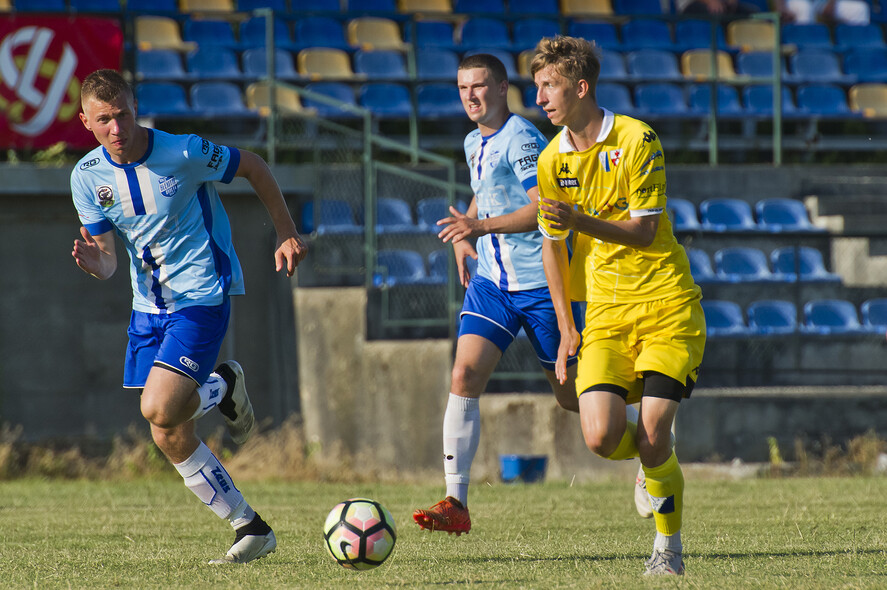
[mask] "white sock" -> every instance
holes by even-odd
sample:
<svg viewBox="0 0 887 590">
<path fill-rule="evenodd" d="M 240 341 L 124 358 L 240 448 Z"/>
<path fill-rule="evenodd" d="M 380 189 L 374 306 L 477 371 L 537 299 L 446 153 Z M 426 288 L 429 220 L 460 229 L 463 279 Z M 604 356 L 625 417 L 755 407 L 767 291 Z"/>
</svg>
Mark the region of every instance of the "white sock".
<svg viewBox="0 0 887 590">
<path fill-rule="evenodd" d="M 187 487 L 214 512 L 221 518 L 228 519 L 234 528 L 238 528 L 250 522 L 255 514 L 234 485 L 229 475 L 208 447 L 202 441 L 193 454 L 183 462 L 173 465 L 182 476 Z"/>
<path fill-rule="evenodd" d="M 212 372 L 205 383 L 196 389 L 200 399 L 200 402 L 194 414 L 190 419 L 193 420 L 201 417 L 209 411 L 217 406 L 227 392 L 227 383 L 218 373 Z"/>
<path fill-rule="evenodd" d="M 682 553 L 682 544 L 680 531 L 679 531 L 672 535 L 667 535 L 657 532 L 654 542 L 654 550 L 669 550 L 678 553 Z"/>
<path fill-rule="evenodd" d="M 444 419 L 443 434 L 444 465 L 447 494 L 459 500 L 466 507 L 470 469 L 478 447 L 480 436 L 480 421 L 479 398 L 460 397 L 450 392 Z"/>
</svg>

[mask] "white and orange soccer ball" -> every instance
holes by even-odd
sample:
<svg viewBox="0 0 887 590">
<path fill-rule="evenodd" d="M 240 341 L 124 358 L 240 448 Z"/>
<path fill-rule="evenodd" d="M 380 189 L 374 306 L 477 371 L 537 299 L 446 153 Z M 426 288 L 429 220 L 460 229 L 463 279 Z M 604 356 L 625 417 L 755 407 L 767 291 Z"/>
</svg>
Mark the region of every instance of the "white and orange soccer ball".
<svg viewBox="0 0 887 590">
<path fill-rule="evenodd" d="M 327 516 L 323 529 L 326 548 L 334 559 L 345 568 L 360 570 L 372 569 L 382 564 L 390 555 L 394 547 L 396 539 L 396 529 L 394 520 L 389 511 L 376 501 L 364 498 L 352 498 L 336 505 Z"/>
</svg>

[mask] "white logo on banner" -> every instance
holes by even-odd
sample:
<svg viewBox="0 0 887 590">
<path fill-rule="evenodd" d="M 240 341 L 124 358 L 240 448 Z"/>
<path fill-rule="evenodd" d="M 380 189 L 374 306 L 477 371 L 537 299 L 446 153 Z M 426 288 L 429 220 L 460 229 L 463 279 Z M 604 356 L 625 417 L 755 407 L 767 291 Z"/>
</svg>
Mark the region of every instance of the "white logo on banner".
<svg viewBox="0 0 887 590">
<path fill-rule="evenodd" d="M 55 120 L 77 65 L 77 56 L 68 44 L 64 45 L 62 56 L 53 72 L 54 62 L 45 58 L 54 34 L 51 29 L 26 26 L 8 35 L 0 44 L 0 78 L 7 87 L 15 91 L 20 100 L 37 111 L 30 120 L 14 123 L 10 126 L 21 135 L 37 136 L 47 129 Z M 15 50 L 25 45 L 31 45 L 20 70 L 14 56 Z M 41 74 L 44 77 L 52 76 L 49 87 L 44 95 L 37 87 L 36 83 Z"/>
</svg>

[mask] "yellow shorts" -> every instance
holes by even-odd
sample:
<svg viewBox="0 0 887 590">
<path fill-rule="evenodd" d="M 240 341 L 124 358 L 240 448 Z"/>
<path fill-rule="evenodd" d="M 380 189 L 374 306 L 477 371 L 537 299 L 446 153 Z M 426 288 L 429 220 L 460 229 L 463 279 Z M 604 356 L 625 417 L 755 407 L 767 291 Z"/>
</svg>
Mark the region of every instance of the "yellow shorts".
<svg viewBox="0 0 887 590">
<path fill-rule="evenodd" d="M 627 403 L 634 403 L 640 400 L 642 394 L 639 377 L 646 371 L 656 371 L 683 383 L 689 378 L 695 382 L 705 346 L 706 334 L 705 320 L 699 297 L 688 299 L 626 304 L 587 304 L 586 325 L 582 335 L 583 343 L 580 351 L 577 371 L 576 390 L 581 394 L 596 385 L 611 384 L 625 388 L 629 392 Z"/>
</svg>

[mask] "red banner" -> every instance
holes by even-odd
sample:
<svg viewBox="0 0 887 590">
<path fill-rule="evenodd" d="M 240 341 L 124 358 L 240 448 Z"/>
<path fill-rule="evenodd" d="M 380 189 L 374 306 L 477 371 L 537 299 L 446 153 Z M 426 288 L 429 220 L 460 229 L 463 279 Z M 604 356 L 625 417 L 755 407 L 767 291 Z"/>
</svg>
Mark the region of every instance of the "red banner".
<svg viewBox="0 0 887 590">
<path fill-rule="evenodd" d="M 53 17 L 41 16 L 0 16 L 0 112 L 0 148 L 43 148 L 62 141 L 73 147 L 82 148 L 95 146 L 95 139 L 79 121 L 81 83 L 89 73 L 102 68 L 121 69 L 123 34 L 118 21 L 104 18 Z"/>
</svg>

